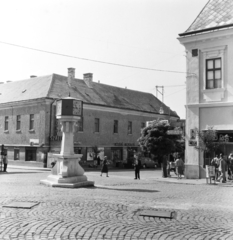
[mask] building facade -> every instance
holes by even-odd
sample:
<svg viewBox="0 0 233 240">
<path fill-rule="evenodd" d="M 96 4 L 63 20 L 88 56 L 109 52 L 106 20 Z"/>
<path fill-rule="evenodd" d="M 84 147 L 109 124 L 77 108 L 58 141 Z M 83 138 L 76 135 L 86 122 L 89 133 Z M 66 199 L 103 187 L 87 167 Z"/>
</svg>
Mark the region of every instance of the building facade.
<svg viewBox="0 0 233 240">
<path fill-rule="evenodd" d="M 218 133 L 218 140 L 222 141 L 222 153 L 226 156 L 233 151 L 233 69 L 231 66 L 233 62 L 233 1 L 226 1 L 210 0 L 203 9 L 187 31 L 179 35 L 178 41 L 185 47 L 187 63 L 186 98 L 186 152 L 185 156 L 186 168 L 186 178 L 203 178 L 206 176 L 205 169 L 206 162 L 204 160 L 203 153 L 196 150 L 194 146 L 198 141 L 197 136 L 193 135 L 194 129 L 196 128 L 202 131 L 207 130 L 211 125 Z"/>
<path fill-rule="evenodd" d="M 151 94 L 111 86 L 93 82 L 92 73 L 84 74 L 84 79 L 75 79 L 75 69 L 69 68 L 67 77 L 54 74 L 42 77 L 35 77 L 25 80 L 7 83 L 0 85 L 0 143 L 4 145 L 8 153 L 8 158 L 17 161 L 45 161 L 49 167 L 52 160 L 54 160 L 53 153 L 59 153 L 61 144 L 62 136 L 59 122 L 56 118 L 56 100 L 69 96 L 83 100 L 83 117 L 77 122 L 74 137 L 74 152 L 83 154 L 82 161 L 88 163 L 93 161 L 97 153 L 102 159 L 105 154 L 115 164 L 126 163 L 130 163 L 133 154 L 139 150 L 137 140 L 139 138 L 141 129 L 145 127 L 146 121 L 150 121 L 156 119 L 170 119 L 174 121 L 178 120 L 179 116 Z M 165 111 L 162 114 L 158 112 L 161 108 Z"/>
</svg>

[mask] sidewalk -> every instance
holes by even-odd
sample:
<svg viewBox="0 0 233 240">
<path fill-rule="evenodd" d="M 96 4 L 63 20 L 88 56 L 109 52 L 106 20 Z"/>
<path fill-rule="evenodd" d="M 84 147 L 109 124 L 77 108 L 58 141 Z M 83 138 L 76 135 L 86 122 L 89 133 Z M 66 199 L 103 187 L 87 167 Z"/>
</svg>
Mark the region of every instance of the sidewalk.
<svg viewBox="0 0 233 240">
<path fill-rule="evenodd" d="M 176 184 L 197 185 L 207 185 L 206 179 L 187 179 L 183 177 L 182 179 L 177 179 L 177 177 L 172 175 L 171 177 L 163 178 L 160 170 L 151 171 L 151 174 L 146 174 L 147 176 L 145 177 L 145 173 L 142 177 L 143 169 L 141 172 L 141 180 L 144 181 L 153 181 Z M 110 177 L 114 178 L 118 178 L 125 179 L 123 178 L 132 179 L 133 172 L 133 169 L 111 169 L 110 174 L 111 172 Z M 44 172 L 48 172 L 48 174 L 51 170 L 51 168 L 47 168 L 35 167 L 26 166 L 8 165 L 9 173 L 10 169 L 29 170 L 39 171 Z M 85 169 L 85 173 L 88 178 L 88 175 L 93 176 L 99 176 L 99 169 L 88 168 L 90 169 Z M 212 184 L 209 183 L 209 181 L 208 181 L 208 185 L 216 186 L 221 185 L 219 186 L 233 187 L 233 181 L 227 181 L 227 183 L 221 183 L 212 181 Z M 123 175 L 119 173 L 124 173 Z M 3 172 L 0 173 L 4 174 Z"/>
</svg>

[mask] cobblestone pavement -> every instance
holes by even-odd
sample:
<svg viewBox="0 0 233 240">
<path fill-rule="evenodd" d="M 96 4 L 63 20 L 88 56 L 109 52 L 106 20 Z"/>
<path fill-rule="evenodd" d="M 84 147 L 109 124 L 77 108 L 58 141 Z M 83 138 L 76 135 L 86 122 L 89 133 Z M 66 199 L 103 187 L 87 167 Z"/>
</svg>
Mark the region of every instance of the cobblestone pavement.
<svg viewBox="0 0 233 240">
<path fill-rule="evenodd" d="M 142 180 L 133 180 L 133 171 L 111 173 L 109 178 L 99 176 L 99 172 L 86 172 L 88 179 L 94 181 L 97 187 L 73 189 L 53 188 L 40 185 L 39 181 L 46 178 L 50 173 L 46 172 L 13 169 L 7 174 L 0 174 L 0 239 L 59 239 L 114 239 L 121 240 L 142 239 L 177 240 L 188 239 L 192 240 L 211 239 L 233 239 L 233 188 L 231 184 L 223 185 L 200 185 L 180 184 L 159 182 L 150 177 L 154 173 L 144 171 Z M 139 210 L 152 210 L 176 211 L 175 219 L 169 219 L 139 216 Z M 39 202 L 39 204 L 31 209 L 6 208 L 2 206 L 15 201 L 20 202 Z"/>
</svg>

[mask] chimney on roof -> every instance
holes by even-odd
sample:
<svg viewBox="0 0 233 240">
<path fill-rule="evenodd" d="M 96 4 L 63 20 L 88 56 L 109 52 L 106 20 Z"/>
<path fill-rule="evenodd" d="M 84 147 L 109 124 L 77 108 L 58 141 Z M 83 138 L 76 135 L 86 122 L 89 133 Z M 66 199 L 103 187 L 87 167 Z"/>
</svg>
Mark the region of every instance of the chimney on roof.
<svg viewBox="0 0 233 240">
<path fill-rule="evenodd" d="M 30 78 L 36 78 L 38 76 L 34 75 L 31 75 Z"/>
<path fill-rule="evenodd" d="M 68 77 L 67 81 L 69 86 L 72 87 L 73 85 L 73 84 L 75 77 L 75 68 L 68 68 Z"/>
<path fill-rule="evenodd" d="M 86 85 L 90 88 L 92 88 L 93 76 L 93 74 L 91 73 L 85 73 L 87 74 L 83 74 L 83 78 Z"/>
</svg>

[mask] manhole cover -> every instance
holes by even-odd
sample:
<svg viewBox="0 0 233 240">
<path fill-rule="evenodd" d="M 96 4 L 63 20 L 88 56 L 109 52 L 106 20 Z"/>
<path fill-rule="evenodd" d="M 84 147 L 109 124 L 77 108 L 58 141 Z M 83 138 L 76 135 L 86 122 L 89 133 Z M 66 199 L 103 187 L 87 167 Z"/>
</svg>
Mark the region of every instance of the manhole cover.
<svg viewBox="0 0 233 240">
<path fill-rule="evenodd" d="M 144 210 L 140 212 L 139 215 L 142 216 L 154 217 L 163 218 L 167 218 L 172 219 L 174 216 L 175 212 L 173 211 L 164 211 L 148 210 Z"/>
<path fill-rule="evenodd" d="M 17 208 L 30 209 L 35 206 L 39 204 L 39 202 L 11 202 L 11 203 L 4 205 L 3 206 L 3 207 L 10 208 Z"/>
</svg>

